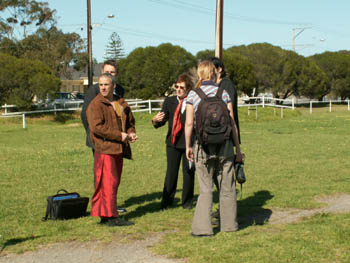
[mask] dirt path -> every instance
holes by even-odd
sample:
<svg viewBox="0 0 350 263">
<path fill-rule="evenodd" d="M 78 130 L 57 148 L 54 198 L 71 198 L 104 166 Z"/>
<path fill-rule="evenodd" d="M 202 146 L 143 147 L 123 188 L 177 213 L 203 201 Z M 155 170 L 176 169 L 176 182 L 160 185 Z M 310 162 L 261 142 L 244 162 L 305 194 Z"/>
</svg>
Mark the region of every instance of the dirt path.
<svg viewBox="0 0 350 263">
<path fill-rule="evenodd" d="M 161 256 L 152 254 L 148 248 L 161 240 L 161 234 L 143 241 L 138 241 L 126 244 L 121 244 L 117 242 L 112 242 L 108 244 L 101 242 L 92 242 L 80 243 L 74 242 L 53 244 L 48 247 L 33 252 L 29 252 L 19 255 L 12 254 L 4 256 L 0 256 L 0 263 L 59 263 L 64 262 L 87 263 L 117 263 L 121 262 L 126 263 L 172 263 L 185 262 L 180 260 L 171 259 Z M 318 198 L 317 201 L 328 204 L 328 206 L 322 208 L 309 210 L 291 209 L 278 209 L 270 210 L 268 221 L 271 224 L 286 224 L 299 221 L 305 217 L 309 217 L 317 213 L 350 213 L 350 194 L 337 194 L 339 195 L 330 196 L 322 198 Z M 240 221 L 252 221 L 262 219 L 266 219 L 266 214 L 261 214 L 253 215 L 248 218 L 241 218 Z"/>
</svg>

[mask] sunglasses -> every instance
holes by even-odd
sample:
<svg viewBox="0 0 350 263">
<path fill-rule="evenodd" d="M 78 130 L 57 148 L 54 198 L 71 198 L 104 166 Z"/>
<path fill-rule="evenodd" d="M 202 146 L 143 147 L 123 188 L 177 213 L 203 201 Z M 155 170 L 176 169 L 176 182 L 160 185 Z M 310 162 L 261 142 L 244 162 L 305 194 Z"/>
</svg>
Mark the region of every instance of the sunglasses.
<svg viewBox="0 0 350 263">
<path fill-rule="evenodd" d="M 179 88 L 183 90 L 187 89 L 183 86 L 177 85 L 176 83 L 175 87 L 176 89 Z"/>
</svg>

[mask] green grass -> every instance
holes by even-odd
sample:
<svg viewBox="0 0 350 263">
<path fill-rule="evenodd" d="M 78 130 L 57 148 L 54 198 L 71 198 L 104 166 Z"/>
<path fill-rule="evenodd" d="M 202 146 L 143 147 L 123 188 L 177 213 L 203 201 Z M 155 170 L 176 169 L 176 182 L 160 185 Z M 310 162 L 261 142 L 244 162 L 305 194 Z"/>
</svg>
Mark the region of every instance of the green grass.
<svg viewBox="0 0 350 263">
<path fill-rule="evenodd" d="M 83 241 L 92 240 L 104 240 L 108 242 L 117 237 L 123 242 L 131 242 L 136 239 L 144 239 L 153 234 L 164 233 L 163 240 L 153 248 L 157 253 L 176 258 L 186 258 L 188 262 L 349 262 L 350 215 L 318 214 L 301 222 L 287 225 L 274 225 L 251 221 L 236 233 L 218 233 L 211 239 L 197 239 L 190 236 L 193 211 L 183 210 L 180 205 L 181 191 L 177 193 L 177 206 L 162 213 L 159 209 L 165 171 L 165 136 L 167 128 L 154 129 L 151 124 L 151 114 L 136 114 L 139 141 L 133 145 L 134 161 L 126 160 L 117 203 L 129 210 L 125 217 L 135 222 L 135 226 L 123 228 L 109 228 L 98 225 L 98 219 L 89 217 L 66 221 L 56 221 L 40 222 L 45 212 L 47 196 L 52 195 L 60 188 L 78 192 L 83 196 L 91 197 L 93 192 L 92 153 L 85 145 L 85 134 L 79 120 L 67 115 L 34 119 L 27 118 L 27 129 L 22 129 L 21 118 L 0 119 L 0 253 L 16 253 L 36 249 L 43 244 L 72 240 Z M 324 205 L 314 201 L 315 197 L 340 193 L 350 193 L 350 154 L 349 143 L 350 113 L 344 108 L 337 108 L 332 113 L 322 110 L 309 114 L 308 109 L 284 110 L 282 120 L 280 110 L 258 108 L 258 121 L 253 110 L 248 117 L 247 108 L 240 108 L 242 148 L 246 155 L 245 169 L 247 181 L 243 189 L 243 199 L 238 201 L 239 217 L 279 208 L 313 209 Z M 180 176 L 178 189 L 182 189 L 182 180 Z M 196 184 L 195 194 L 200 193 Z"/>
</svg>

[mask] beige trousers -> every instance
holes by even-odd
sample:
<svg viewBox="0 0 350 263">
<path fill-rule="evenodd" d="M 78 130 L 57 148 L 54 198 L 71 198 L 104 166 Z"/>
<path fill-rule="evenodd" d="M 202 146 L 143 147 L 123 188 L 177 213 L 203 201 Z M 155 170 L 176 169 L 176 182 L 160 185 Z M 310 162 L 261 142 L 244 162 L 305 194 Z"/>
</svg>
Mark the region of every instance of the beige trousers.
<svg viewBox="0 0 350 263">
<path fill-rule="evenodd" d="M 192 233 L 196 235 L 213 235 L 213 228 L 211 222 L 211 218 L 213 199 L 213 176 L 217 176 L 220 192 L 219 191 L 220 207 L 220 231 L 227 232 L 235 231 L 238 229 L 237 216 L 237 205 L 236 194 L 233 175 L 233 151 L 219 153 L 220 159 L 208 159 L 207 153 L 196 143 L 194 146 L 195 164 L 200 190 L 200 194 L 197 203 L 195 213 L 192 224 Z M 226 149 L 232 148 L 232 142 L 229 142 Z"/>
</svg>

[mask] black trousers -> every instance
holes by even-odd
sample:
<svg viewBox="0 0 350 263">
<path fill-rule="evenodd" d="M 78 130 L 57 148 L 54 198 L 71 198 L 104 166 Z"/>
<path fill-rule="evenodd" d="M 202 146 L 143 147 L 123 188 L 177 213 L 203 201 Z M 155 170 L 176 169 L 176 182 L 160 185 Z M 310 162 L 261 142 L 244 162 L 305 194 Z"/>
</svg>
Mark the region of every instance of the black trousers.
<svg viewBox="0 0 350 263">
<path fill-rule="evenodd" d="M 167 161 L 167 168 L 162 197 L 161 207 L 165 208 L 172 205 L 176 191 L 180 164 L 182 158 L 183 185 L 182 198 L 182 206 L 187 207 L 192 206 L 193 197 L 194 193 L 194 176 L 195 170 L 193 164 L 190 170 L 189 166 L 189 162 L 186 157 L 186 149 L 179 149 L 172 147 L 168 146 L 166 147 Z"/>
</svg>

